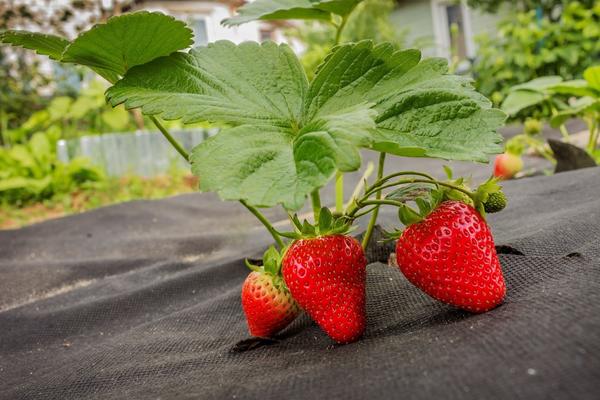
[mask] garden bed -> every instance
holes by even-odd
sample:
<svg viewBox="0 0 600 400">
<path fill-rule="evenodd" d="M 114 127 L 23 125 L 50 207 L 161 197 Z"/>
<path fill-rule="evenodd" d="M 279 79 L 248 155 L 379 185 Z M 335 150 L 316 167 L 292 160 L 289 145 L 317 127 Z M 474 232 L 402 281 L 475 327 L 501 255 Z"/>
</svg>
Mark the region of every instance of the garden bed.
<svg viewBox="0 0 600 400">
<path fill-rule="evenodd" d="M 475 316 L 436 302 L 408 283 L 398 270 L 377 262 L 368 267 L 367 305 L 368 325 L 363 341 L 339 347 L 304 316 L 278 336 L 277 343 L 242 353 L 229 352 L 235 343 L 247 336 L 238 290 L 247 273 L 242 258 L 260 255 L 270 238 L 239 206 L 220 202 L 213 195 L 191 194 L 160 201 L 123 204 L 0 234 L 0 249 L 3 278 L 0 288 L 0 351 L 3 361 L 1 398 L 24 398 L 43 394 L 43 398 L 264 398 L 387 398 L 399 394 L 411 398 L 481 398 L 496 399 L 595 398 L 600 388 L 600 318 L 600 258 L 599 169 L 592 168 L 545 177 L 525 178 L 504 184 L 511 203 L 503 213 L 490 217 L 508 285 L 507 303 L 488 313 Z M 383 208 L 381 222 L 395 221 L 394 211 Z M 275 220 L 284 215 L 267 214 Z"/>
</svg>

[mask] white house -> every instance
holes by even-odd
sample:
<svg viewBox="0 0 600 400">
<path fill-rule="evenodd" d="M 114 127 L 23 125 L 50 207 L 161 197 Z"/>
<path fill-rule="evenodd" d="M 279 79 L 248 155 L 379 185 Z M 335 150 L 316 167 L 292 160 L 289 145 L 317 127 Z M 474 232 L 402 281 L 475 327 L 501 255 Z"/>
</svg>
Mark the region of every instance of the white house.
<svg viewBox="0 0 600 400">
<path fill-rule="evenodd" d="M 245 1 L 225 0 L 204 1 L 200 0 L 135 0 L 131 10 L 145 9 L 151 11 L 159 11 L 184 21 L 194 30 L 195 38 L 195 45 L 204 45 L 209 42 L 225 39 L 237 43 L 245 41 L 263 41 L 268 39 L 280 42 L 286 40 L 278 28 L 279 24 L 275 22 L 250 22 L 239 26 L 227 27 L 220 25 L 223 19 L 233 16 L 237 7 L 241 6 Z"/>
<path fill-rule="evenodd" d="M 408 43 L 412 42 L 418 38 L 429 37 L 435 45 L 425 52 L 433 55 L 450 58 L 452 48 L 456 48 L 459 59 L 474 58 L 476 53 L 475 36 L 484 32 L 491 33 L 495 32 L 497 23 L 503 15 L 502 10 L 497 14 L 491 14 L 472 9 L 468 7 L 465 0 L 460 1 L 454 0 L 399 0 L 397 8 L 393 13 L 391 17 L 393 24 L 400 29 L 408 28 Z M 456 34 L 451 34 L 451 27 L 453 23 L 459 28 Z"/>
</svg>

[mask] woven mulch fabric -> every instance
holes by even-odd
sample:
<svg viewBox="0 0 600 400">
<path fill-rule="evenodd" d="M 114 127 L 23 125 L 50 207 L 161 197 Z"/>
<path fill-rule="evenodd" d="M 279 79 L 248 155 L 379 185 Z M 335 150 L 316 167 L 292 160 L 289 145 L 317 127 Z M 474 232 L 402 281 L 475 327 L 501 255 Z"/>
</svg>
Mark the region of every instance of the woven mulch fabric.
<svg viewBox="0 0 600 400">
<path fill-rule="evenodd" d="M 306 317 L 300 317 L 272 343 L 239 353 L 230 350 L 248 336 L 238 294 L 247 272 L 242 258 L 260 256 L 270 239 L 240 205 L 220 202 L 212 195 L 192 194 L 159 201 L 143 201 L 113 206 L 12 231 L 0 231 L 0 399 L 388 399 L 597 399 L 600 394 L 600 168 L 590 168 L 546 177 L 526 178 L 504 184 L 511 203 L 504 212 L 489 217 L 509 290 L 505 304 L 483 315 L 465 313 L 433 300 L 408 283 L 397 268 L 376 261 L 368 266 L 367 308 L 369 325 L 362 340 L 345 346 L 336 345 Z M 381 223 L 392 227 L 397 219 L 392 209 L 383 210 Z M 385 261 L 391 249 L 383 245 L 371 252 L 377 260 Z M 272 219 L 284 218 L 283 213 L 270 212 Z"/>
</svg>

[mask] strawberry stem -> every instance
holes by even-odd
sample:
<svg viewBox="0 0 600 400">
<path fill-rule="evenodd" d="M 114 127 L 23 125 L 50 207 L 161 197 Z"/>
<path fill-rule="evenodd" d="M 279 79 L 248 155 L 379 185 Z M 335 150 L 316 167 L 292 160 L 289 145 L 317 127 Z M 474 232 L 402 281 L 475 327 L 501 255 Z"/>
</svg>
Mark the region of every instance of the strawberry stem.
<svg viewBox="0 0 600 400">
<path fill-rule="evenodd" d="M 338 171 L 336 174 L 335 183 L 335 194 L 336 208 L 336 212 L 343 213 L 344 203 L 344 177 L 342 173 Z"/>
<path fill-rule="evenodd" d="M 383 185 L 387 182 L 393 178 L 400 176 L 411 175 L 420 176 L 426 178 L 435 182 L 435 178 L 428 174 L 420 172 L 414 171 L 403 171 L 387 175 L 387 176 L 377 180 L 374 184 L 367 188 L 363 197 L 367 197 L 378 189 L 378 187 Z"/>
<path fill-rule="evenodd" d="M 376 223 L 379 211 L 379 206 L 376 206 L 373 210 L 366 231 L 361 244 L 363 249 L 366 249 L 371 237 L 374 227 Z M 381 180 L 383 175 L 386 153 L 381 152 L 379 156 L 377 176 L 377 181 Z M 378 201 L 381 197 L 381 186 L 376 192 L 376 198 Z"/>
<path fill-rule="evenodd" d="M 319 193 L 318 189 L 312 192 L 311 195 L 312 204 L 314 217 L 315 224 L 317 224 L 319 220 L 319 218 L 321 207 L 321 202 Z"/>
<path fill-rule="evenodd" d="M 285 245 L 282 240 L 275 228 L 274 228 L 263 214 L 256 208 L 250 205 L 243 200 L 240 200 L 240 203 L 246 207 L 252 214 L 256 216 L 269 232 L 281 250 L 285 247 Z"/>
<path fill-rule="evenodd" d="M 413 178 L 407 179 L 403 179 L 387 184 L 384 183 L 392 177 L 411 174 L 416 175 L 426 175 L 421 173 L 409 172 L 402 172 L 393 174 L 381 179 L 369 188 L 361 198 L 356 200 L 347 212 L 346 217 L 352 219 L 357 219 L 358 211 L 366 206 L 373 205 L 392 205 L 398 207 L 403 207 L 406 205 L 402 202 L 388 199 L 381 199 L 377 198 L 373 200 L 368 199 L 375 192 L 379 192 L 386 188 L 407 184 L 420 183 L 430 183 L 435 185 L 444 186 L 464 193 L 475 201 L 477 200 L 476 194 L 459 186 L 445 182 L 438 181 L 432 178 L 430 179 L 417 179 Z M 379 210 L 373 209 L 374 213 Z M 364 216 L 364 213 L 359 214 Z"/>
<path fill-rule="evenodd" d="M 269 232 L 279 247 L 283 249 L 285 245 L 275 229 L 266 218 L 259 210 L 245 202 L 244 200 L 240 200 L 240 203 L 246 207 L 252 214 L 256 216 Z M 190 162 L 189 155 L 185 149 L 174 138 L 155 116 L 149 116 L 152 121 L 169 142 L 189 164 Z"/>
</svg>

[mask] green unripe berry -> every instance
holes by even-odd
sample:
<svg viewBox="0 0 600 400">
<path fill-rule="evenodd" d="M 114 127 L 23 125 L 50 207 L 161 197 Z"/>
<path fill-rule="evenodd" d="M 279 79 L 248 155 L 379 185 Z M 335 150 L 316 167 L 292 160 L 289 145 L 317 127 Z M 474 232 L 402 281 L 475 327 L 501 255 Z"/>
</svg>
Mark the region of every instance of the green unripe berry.
<svg viewBox="0 0 600 400">
<path fill-rule="evenodd" d="M 498 212 L 502 210 L 506 207 L 507 203 L 507 199 L 504 193 L 500 191 L 489 194 L 487 201 L 484 204 L 484 208 L 487 213 L 493 213 Z"/>
<path fill-rule="evenodd" d="M 525 133 L 529 135 L 534 135 L 539 134 L 542 130 L 543 126 L 541 121 L 537 119 L 533 118 L 529 118 L 525 121 L 524 126 L 524 133 Z"/>
</svg>

